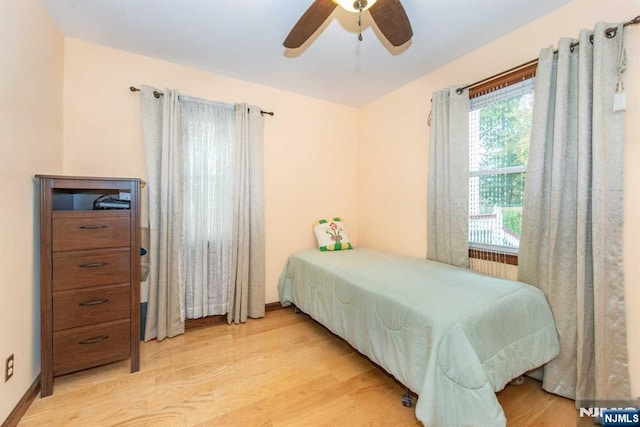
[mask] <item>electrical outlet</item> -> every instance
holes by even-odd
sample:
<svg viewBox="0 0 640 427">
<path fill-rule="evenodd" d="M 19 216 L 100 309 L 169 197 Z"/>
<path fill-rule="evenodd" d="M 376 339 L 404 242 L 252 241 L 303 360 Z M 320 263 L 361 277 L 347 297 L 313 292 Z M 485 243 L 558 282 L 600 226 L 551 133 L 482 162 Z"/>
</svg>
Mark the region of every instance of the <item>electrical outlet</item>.
<svg viewBox="0 0 640 427">
<path fill-rule="evenodd" d="M 14 354 L 12 354 L 6 359 L 5 370 L 5 382 L 6 382 L 13 376 L 14 370 Z"/>
</svg>

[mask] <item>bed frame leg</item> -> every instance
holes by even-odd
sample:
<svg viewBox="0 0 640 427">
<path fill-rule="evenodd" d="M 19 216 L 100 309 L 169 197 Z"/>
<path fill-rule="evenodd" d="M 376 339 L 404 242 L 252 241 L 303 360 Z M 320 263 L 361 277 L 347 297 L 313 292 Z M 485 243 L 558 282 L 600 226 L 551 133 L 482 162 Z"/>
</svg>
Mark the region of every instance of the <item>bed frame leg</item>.
<svg viewBox="0 0 640 427">
<path fill-rule="evenodd" d="M 512 385 L 518 386 L 523 384 L 525 380 L 524 376 L 520 376 L 510 381 L 509 384 Z"/>
<path fill-rule="evenodd" d="M 412 396 L 408 387 L 406 389 L 405 387 L 405 392 L 402 397 L 402 402 L 403 406 L 408 407 L 412 407 L 413 405 L 413 400 Z"/>
</svg>

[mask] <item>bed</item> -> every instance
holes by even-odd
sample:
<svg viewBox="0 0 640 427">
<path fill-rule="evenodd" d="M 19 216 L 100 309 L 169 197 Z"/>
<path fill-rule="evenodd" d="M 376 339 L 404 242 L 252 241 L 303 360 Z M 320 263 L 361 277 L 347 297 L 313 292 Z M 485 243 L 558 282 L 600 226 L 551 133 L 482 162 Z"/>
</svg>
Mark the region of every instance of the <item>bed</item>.
<svg viewBox="0 0 640 427">
<path fill-rule="evenodd" d="M 558 354 L 559 346 L 555 325 L 545 297 L 539 289 L 523 283 L 494 278 L 437 262 L 392 254 L 370 249 L 358 248 L 351 250 L 321 252 L 316 249 L 300 251 L 290 256 L 279 280 L 280 303 L 285 306 L 293 304 L 387 371 L 408 388 L 417 394 L 416 416 L 425 426 L 505 426 L 506 420 L 495 394 L 514 378 L 547 362 Z"/>
</svg>

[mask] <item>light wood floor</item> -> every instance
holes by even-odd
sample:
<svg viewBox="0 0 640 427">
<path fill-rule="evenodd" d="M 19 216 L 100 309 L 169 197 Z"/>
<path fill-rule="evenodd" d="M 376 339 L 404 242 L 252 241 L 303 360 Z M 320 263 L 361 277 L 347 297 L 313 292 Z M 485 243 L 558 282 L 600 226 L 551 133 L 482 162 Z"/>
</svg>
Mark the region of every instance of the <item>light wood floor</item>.
<svg viewBox="0 0 640 427">
<path fill-rule="evenodd" d="M 130 375 L 128 361 L 121 362 L 61 377 L 55 379 L 53 395 L 44 399 L 37 397 L 21 421 L 20 426 L 69 425 L 96 426 L 314 426 L 419 426 L 413 408 L 404 408 L 400 402 L 404 388 L 367 359 L 305 315 L 296 315 L 290 308 L 268 312 L 266 319 L 252 320 L 243 325 L 220 324 L 191 330 L 177 338 L 145 343 L 141 346 L 141 371 Z M 497 395 L 511 426 L 576 426 L 576 413 L 573 402 L 544 392 L 538 382 L 528 378 L 522 386 L 508 386 Z"/>
</svg>

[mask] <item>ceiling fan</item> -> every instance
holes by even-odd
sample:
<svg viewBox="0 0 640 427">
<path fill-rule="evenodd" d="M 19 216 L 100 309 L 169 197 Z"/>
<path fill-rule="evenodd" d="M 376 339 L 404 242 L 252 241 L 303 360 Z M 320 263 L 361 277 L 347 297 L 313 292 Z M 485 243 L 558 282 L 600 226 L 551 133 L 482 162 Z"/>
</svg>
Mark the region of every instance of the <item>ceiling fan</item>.
<svg viewBox="0 0 640 427">
<path fill-rule="evenodd" d="M 410 40 L 413 35 L 412 28 L 405 11 L 399 0 L 315 0 L 293 27 L 283 44 L 287 48 L 294 49 L 299 47 L 306 42 L 331 14 L 338 5 L 350 12 L 361 13 L 368 10 L 377 26 L 385 37 L 393 46 L 398 47 Z M 358 24 L 360 27 L 361 23 L 359 16 Z M 358 39 L 363 40 L 360 33 Z"/>
</svg>

